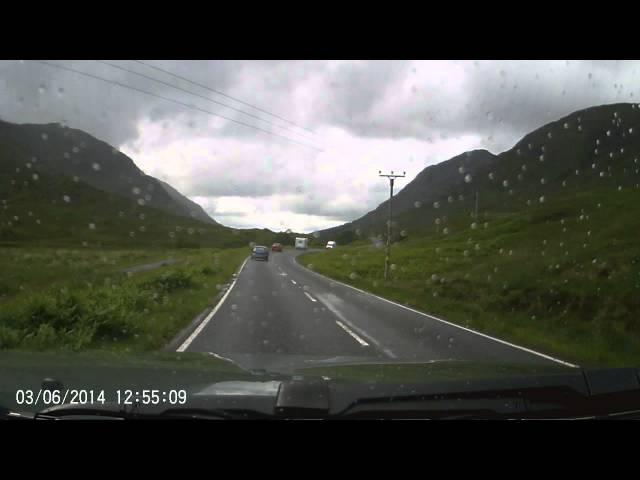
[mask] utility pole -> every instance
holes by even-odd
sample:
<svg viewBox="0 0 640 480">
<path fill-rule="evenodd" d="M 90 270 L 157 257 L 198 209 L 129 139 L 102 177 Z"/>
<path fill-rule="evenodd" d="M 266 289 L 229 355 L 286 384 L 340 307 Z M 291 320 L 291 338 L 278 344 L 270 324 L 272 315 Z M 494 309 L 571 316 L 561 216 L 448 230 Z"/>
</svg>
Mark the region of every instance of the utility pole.
<svg viewBox="0 0 640 480">
<path fill-rule="evenodd" d="M 406 172 L 403 171 L 402 175 L 398 174 L 394 174 L 392 170 L 390 174 L 382 174 L 382 171 L 379 170 L 379 176 L 389 178 L 390 186 L 389 209 L 389 215 L 387 229 L 387 239 L 385 260 L 384 275 L 384 279 L 387 280 L 389 275 L 390 254 L 391 240 L 392 211 L 392 206 L 393 192 L 394 182 L 395 178 L 400 178 L 405 177 Z"/>
</svg>

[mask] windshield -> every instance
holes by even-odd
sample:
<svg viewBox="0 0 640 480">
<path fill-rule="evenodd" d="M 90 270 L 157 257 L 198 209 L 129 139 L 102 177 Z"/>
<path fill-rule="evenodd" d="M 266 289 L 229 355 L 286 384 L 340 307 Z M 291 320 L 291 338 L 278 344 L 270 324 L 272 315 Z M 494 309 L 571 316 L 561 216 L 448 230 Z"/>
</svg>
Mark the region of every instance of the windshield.
<svg viewBox="0 0 640 480">
<path fill-rule="evenodd" d="M 34 401 L 44 385 L 75 385 L 90 396 L 103 391 L 118 404 L 126 391 L 158 390 L 177 409 L 209 395 L 275 396 L 278 379 L 300 377 L 327 381 L 420 386 L 450 379 L 461 381 L 458 393 L 494 378 L 546 378 L 593 369 L 638 368 L 640 360 L 640 211 L 640 114 L 638 61 L 347 61 L 12 60 L 0 64 L 0 407 L 39 411 L 57 402 Z M 221 382 L 262 382 L 261 386 L 241 384 L 212 387 Z"/>
</svg>

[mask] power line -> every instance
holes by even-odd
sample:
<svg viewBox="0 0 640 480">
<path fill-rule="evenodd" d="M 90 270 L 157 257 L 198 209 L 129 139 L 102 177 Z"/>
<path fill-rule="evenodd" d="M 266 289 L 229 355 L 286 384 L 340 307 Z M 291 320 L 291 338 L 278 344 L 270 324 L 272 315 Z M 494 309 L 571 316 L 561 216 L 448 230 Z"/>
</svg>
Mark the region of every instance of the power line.
<svg viewBox="0 0 640 480">
<path fill-rule="evenodd" d="M 100 60 L 96 60 L 96 62 L 115 68 L 128 73 L 136 75 L 141 77 L 184 92 L 237 112 L 248 116 L 254 119 L 264 122 L 273 127 L 284 129 L 301 136 L 306 140 L 310 141 L 314 141 L 314 140 L 301 134 L 292 128 L 275 124 L 258 116 L 252 114 L 220 102 L 203 95 L 193 92 L 144 74 L 126 68 L 112 63 Z"/>
<path fill-rule="evenodd" d="M 98 80 L 142 93 L 192 109 L 214 116 L 222 118 L 228 121 L 254 129 L 265 133 L 279 137 L 296 144 L 319 151 L 324 151 L 314 146 L 313 146 L 302 143 L 280 134 L 263 129 L 259 127 L 236 120 L 227 117 L 177 100 L 165 97 L 161 95 L 146 91 L 129 85 L 123 84 L 117 81 L 107 79 L 85 72 L 84 72 L 68 67 L 43 61 L 36 61 L 34 62 L 71 72 Z"/>
<path fill-rule="evenodd" d="M 174 73 L 161 68 L 139 60 L 133 60 L 133 61 L 154 69 L 202 88 L 237 102 L 278 119 L 298 128 L 305 130 L 315 135 L 317 134 L 313 131 L 275 114 L 271 113 L 256 106 L 243 101 L 224 93 L 202 84 L 193 81 L 189 79 Z"/>
</svg>

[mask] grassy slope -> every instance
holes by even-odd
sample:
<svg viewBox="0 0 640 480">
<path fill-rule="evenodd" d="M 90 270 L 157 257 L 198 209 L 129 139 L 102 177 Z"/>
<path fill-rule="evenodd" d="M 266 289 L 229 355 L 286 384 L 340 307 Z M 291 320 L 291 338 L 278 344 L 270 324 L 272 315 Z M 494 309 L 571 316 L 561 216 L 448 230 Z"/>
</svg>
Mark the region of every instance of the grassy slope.
<svg viewBox="0 0 640 480">
<path fill-rule="evenodd" d="M 0 268 L 10 270 L 19 264 L 20 285 L 17 289 L 8 289 L 0 303 L 0 348 L 16 348 L 32 350 L 66 349 L 70 350 L 107 349 L 122 351 L 146 351 L 161 348 L 213 300 L 247 255 L 248 251 L 245 247 L 234 249 L 185 249 L 170 251 L 143 253 L 139 251 L 108 251 L 25 249 L 4 249 L 0 258 Z M 173 256 L 179 263 L 151 271 L 130 275 L 119 272 L 123 267 L 151 260 L 161 253 L 163 257 Z M 43 289 L 43 268 L 50 286 Z"/>
<path fill-rule="evenodd" d="M 383 279 L 384 250 L 363 243 L 326 252 L 305 255 L 299 261 L 321 273 L 469 327 L 585 365 L 638 366 L 640 362 L 640 250 L 637 223 L 640 213 L 640 191 L 636 188 L 602 189 L 556 199 L 552 202 L 535 205 L 521 213 L 485 215 L 474 230 L 468 221 L 454 225 L 448 235 L 414 235 L 410 232 L 405 240 L 395 244 L 392 251 L 393 279 L 385 283 Z"/>
</svg>

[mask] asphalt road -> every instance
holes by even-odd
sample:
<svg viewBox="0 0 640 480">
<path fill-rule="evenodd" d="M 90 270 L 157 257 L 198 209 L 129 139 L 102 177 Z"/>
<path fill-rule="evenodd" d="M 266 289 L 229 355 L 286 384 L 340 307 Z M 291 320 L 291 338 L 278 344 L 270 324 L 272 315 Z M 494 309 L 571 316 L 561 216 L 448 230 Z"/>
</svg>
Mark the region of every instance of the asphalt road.
<svg viewBox="0 0 640 480">
<path fill-rule="evenodd" d="M 230 290 L 215 310 L 181 346 L 179 351 L 208 352 L 230 358 L 245 355 L 339 357 L 365 357 L 376 359 L 411 361 L 462 360 L 531 364 L 559 364 L 554 359 L 448 323 L 331 280 L 303 267 L 296 262 L 295 257 L 302 252 L 288 250 L 281 253 L 271 252 L 269 262 L 249 260 L 245 263 Z"/>
</svg>

